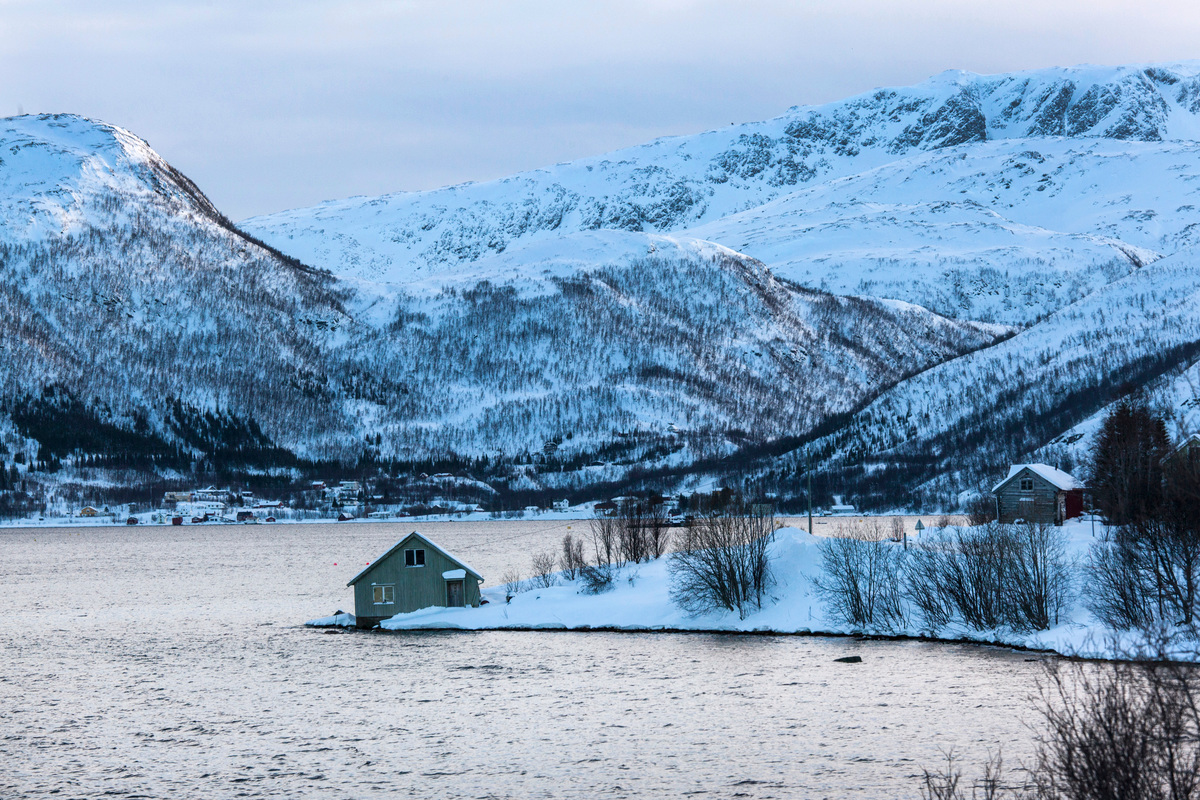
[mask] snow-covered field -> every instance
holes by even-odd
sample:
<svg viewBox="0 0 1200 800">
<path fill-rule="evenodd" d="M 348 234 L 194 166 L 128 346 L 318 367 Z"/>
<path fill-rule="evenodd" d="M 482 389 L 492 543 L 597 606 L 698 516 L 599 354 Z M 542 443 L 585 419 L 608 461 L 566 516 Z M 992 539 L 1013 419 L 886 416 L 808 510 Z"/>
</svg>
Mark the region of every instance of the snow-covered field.
<svg viewBox="0 0 1200 800">
<path fill-rule="evenodd" d="M 1063 622 L 1050 630 L 1026 633 L 1000 628 L 983 632 L 952 623 L 932 636 L 914 620 L 907 628 L 884 630 L 859 630 L 833 618 L 814 589 L 813 578 L 819 574 L 821 558 L 818 546 L 824 537 L 812 536 L 796 527 L 780 528 L 770 551 L 775 583 L 763 608 L 742 619 L 734 612 L 689 616 L 672 601 L 667 558 L 621 568 L 612 590 L 598 595 L 583 594 L 580 581 L 566 581 L 560 573 L 557 586 L 525 589 L 506 602 L 505 586 L 486 588 L 481 593 L 488 603 L 478 608 L 430 608 L 396 616 L 380 624 L 386 630 L 493 630 L 497 629 L 667 631 L 836 635 L 886 635 L 988 643 L 1088 657 L 1112 657 L 1108 633 L 1082 604 L 1079 568 L 1075 570 L 1072 602 Z M 1062 528 L 1071 559 L 1081 566 L 1093 541 L 1104 532 L 1102 526 L 1077 519 Z M 337 625 L 332 619 L 311 620 L 311 625 Z"/>
</svg>

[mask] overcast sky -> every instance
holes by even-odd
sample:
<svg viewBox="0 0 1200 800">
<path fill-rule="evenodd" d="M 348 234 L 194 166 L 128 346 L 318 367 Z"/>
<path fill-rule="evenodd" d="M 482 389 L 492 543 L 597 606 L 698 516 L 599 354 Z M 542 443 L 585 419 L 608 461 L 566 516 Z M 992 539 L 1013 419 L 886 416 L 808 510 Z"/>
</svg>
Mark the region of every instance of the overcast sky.
<svg viewBox="0 0 1200 800">
<path fill-rule="evenodd" d="M 1156 3 L 971 0 L 780 2 L 773 0 L 655 0 L 596 2 L 581 0 L 392 0 L 253 0 L 196 2 L 105 0 L 0 0 L 0 114 L 75 112 L 131 129 L 196 182 L 234 220 L 346 196 L 428 188 L 469 180 L 481 180 L 676 134 L 775 116 L 793 105 L 824 102 L 885 85 L 905 85 L 953 67 L 985 73 L 1081 63 L 1115 64 L 1200 57 L 1200 2 L 1168 0 Z"/>
</svg>

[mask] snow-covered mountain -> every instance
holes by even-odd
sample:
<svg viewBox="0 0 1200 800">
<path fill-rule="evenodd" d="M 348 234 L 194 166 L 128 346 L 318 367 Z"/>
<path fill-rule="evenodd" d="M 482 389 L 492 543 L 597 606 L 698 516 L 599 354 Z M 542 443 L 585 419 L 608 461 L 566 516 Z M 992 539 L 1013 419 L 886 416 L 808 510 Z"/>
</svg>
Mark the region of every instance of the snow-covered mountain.
<svg viewBox="0 0 1200 800">
<path fill-rule="evenodd" d="M 446 273 L 522 242 L 555 240 L 565 232 L 606 228 L 680 233 L 714 241 L 760 260 L 780 276 L 836 292 L 881 295 L 922 303 L 944 314 L 1017 323 L 1033 320 L 1072 297 L 1064 290 L 1051 300 L 1022 298 L 1039 283 L 1071 282 L 1081 292 L 1192 242 L 1200 113 L 1200 62 L 1156 66 L 1056 69 L 996 76 L 950 71 L 914 87 L 883 89 L 824 106 L 794 108 L 776 119 L 679 137 L 480 184 L 343 201 L 247 220 L 242 226 L 291 255 L 341 274 L 400 284 Z M 1010 297 L 997 299 L 1007 274 Z"/>
<path fill-rule="evenodd" d="M 822 471 L 821 485 L 870 502 L 896 503 L 918 490 L 942 501 L 981 481 L 1009 457 L 1078 458 L 1063 445 L 1119 392 L 1136 385 L 1176 385 L 1200 354 L 1199 312 L 1200 62 L 1169 65 L 1056 69 L 992 77 L 950 71 L 914 87 L 880 90 L 823 106 L 796 108 L 773 120 L 681 137 L 481 184 L 328 203 L 230 225 L 193 185 L 130 133 L 74 117 L 23 117 L 0 121 L 0 301 L 7 315 L 0 444 L 73 409 L 194 457 L 247 449 L 277 458 L 443 460 L 514 488 L 575 487 L 655 475 L 668 482 L 700 472 L 731 481 L 752 474 L 763 491 L 795 492 L 800 465 L 811 457 Z"/>
<path fill-rule="evenodd" d="M 554 243 L 525 243 L 438 281 L 383 285 L 312 269 L 247 236 L 224 219 L 195 186 L 127 131 L 71 116 L 42 116 L 0 121 L 0 212 L 7 216 L 0 245 L 1 457 L 39 441 L 42 459 L 132 452 L 145 461 L 176 467 L 196 458 L 259 466 L 308 460 L 488 459 L 503 466 L 558 441 L 560 463 L 615 459 L 691 463 L 843 415 L 905 376 L 996 340 L 1005 328 L 947 319 L 897 302 L 839 297 L 783 283 L 756 261 L 704 240 L 620 231 L 581 232 Z M 803 389 L 814 378 L 823 390 Z"/>
</svg>

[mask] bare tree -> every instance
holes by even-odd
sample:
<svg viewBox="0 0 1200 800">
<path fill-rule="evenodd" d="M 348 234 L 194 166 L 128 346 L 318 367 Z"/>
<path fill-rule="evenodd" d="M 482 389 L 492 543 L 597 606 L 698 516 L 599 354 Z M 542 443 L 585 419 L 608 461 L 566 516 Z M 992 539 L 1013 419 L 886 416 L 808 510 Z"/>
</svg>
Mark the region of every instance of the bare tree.
<svg viewBox="0 0 1200 800">
<path fill-rule="evenodd" d="M 574 581 L 579 575 L 580 571 L 586 564 L 584 553 L 584 544 L 582 540 L 567 532 L 562 539 L 562 549 L 559 564 L 560 568 L 568 580 Z"/>
<path fill-rule="evenodd" d="M 590 528 L 595 556 L 595 562 L 597 566 L 623 566 L 622 556 L 620 544 L 620 521 L 614 516 L 601 514 L 590 521 Z"/>
<path fill-rule="evenodd" d="M 703 517 L 687 530 L 677 551 L 671 555 L 668 565 L 672 596 L 677 605 L 693 615 L 718 610 L 736 611 L 743 620 L 754 609 L 761 608 L 765 594 L 772 581 L 768 552 L 775 528 L 773 513 L 752 513 L 752 509 L 739 501 Z"/>
<path fill-rule="evenodd" d="M 555 568 L 558 560 L 553 550 L 540 553 L 535 553 L 532 558 L 531 581 L 532 588 L 548 588 L 557 584 L 557 577 L 555 573 Z"/>
<path fill-rule="evenodd" d="M 624 562 L 640 563 L 649 557 L 649 549 L 645 526 L 648 504 L 644 501 L 630 498 L 622 502 L 618 509 L 617 517 L 618 527 L 617 537 L 621 556 Z"/>
<path fill-rule="evenodd" d="M 651 502 L 643 521 L 645 529 L 647 548 L 647 556 L 651 559 L 659 559 L 667 553 L 671 538 L 671 529 L 668 523 L 666 503 L 660 501 L 656 503 Z"/>
</svg>

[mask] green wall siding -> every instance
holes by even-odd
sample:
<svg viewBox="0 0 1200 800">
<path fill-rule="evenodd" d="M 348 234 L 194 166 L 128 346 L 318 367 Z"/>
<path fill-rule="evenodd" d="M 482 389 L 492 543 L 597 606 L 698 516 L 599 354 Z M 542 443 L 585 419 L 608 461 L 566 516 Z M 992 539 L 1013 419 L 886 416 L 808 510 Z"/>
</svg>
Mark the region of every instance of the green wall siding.
<svg viewBox="0 0 1200 800">
<path fill-rule="evenodd" d="M 463 569 L 463 565 L 444 556 L 421 536 L 414 533 L 404 539 L 402 544 L 381 560 L 354 585 L 355 613 L 360 625 L 372 626 L 382 619 L 432 606 L 447 606 L 446 582 L 441 573 L 452 570 Z M 480 594 L 477 579 L 469 571 L 463 580 L 465 606 L 479 606 Z M 375 604 L 373 597 L 373 586 L 388 584 L 394 585 L 394 604 Z M 409 549 L 425 549 L 425 563 L 423 567 L 405 567 L 405 551 Z"/>
</svg>

